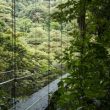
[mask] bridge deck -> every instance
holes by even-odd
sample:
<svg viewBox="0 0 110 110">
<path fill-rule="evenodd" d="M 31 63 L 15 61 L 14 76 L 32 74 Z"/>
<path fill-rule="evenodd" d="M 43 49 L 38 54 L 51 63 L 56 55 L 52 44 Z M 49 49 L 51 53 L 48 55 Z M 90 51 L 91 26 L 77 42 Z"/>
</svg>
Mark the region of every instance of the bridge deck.
<svg viewBox="0 0 110 110">
<path fill-rule="evenodd" d="M 48 105 L 48 101 L 49 97 L 48 96 L 49 93 L 54 93 L 58 88 L 58 83 L 61 79 L 61 76 L 60 78 L 57 79 L 41 89 L 37 92 L 30 96 L 28 100 L 27 98 L 27 101 L 23 102 L 19 102 L 16 106 L 16 110 L 45 110 L 46 109 Z M 68 74 L 66 74 L 62 76 L 62 78 L 64 78 L 68 76 Z"/>
</svg>

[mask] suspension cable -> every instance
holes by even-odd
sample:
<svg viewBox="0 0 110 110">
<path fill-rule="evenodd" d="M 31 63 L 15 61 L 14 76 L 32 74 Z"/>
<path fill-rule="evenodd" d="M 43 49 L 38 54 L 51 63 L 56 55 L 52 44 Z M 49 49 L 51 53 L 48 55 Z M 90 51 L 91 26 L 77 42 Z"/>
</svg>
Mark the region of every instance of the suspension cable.
<svg viewBox="0 0 110 110">
<path fill-rule="evenodd" d="M 14 77 L 13 79 L 8 80 L 4 82 L 0 83 L 0 86 L 8 83 L 14 81 Z"/>
<path fill-rule="evenodd" d="M 37 79 L 36 81 L 37 85 L 36 84 L 37 87 L 37 91 L 38 89 L 38 80 L 37 82 L 38 78 L 38 75 L 36 75 Z M 36 9 L 37 5 L 38 7 L 37 3 L 39 3 L 35 0 L 35 11 Z M 35 27 L 39 27 L 38 26 L 36 22 L 36 19 L 35 21 Z M 35 40 L 36 38 L 36 31 L 34 34 Z M 35 45 L 35 53 L 36 55 L 36 51 L 37 47 Z M 38 20 L 37 23 L 39 20 L 38 18 Z M 36 15 L 36 17 L 37 17 L 37 16 Z"/>
<path fill-rule="evenodd" d="M 15 103 L 16 105 L 16 99 L 15 101 L 16 95 L 16 79 L 15 81 L 16 75 L 16 66 L 17 68 L 16 61 L 16 47 L 15 49 L 16 45 L 16 18 L 15 9 L 16 5 L 15 7 L 16 3 L 15 0 L 12 0 L 12 41 L 13 49 L 13 53 L 12 58 L 13 56 L 13 63 L 12 61 L 13 65 L 13 71 L 14 69 L 13 74 L 13 76 L 14 80 L 12 84 L 12 91 L 11 89 L 12 95 L 11 96 L 13 99 L 13 110 L 16 110 Z"/>
<path fill-rule="evenodd" d="M 51 32 L 50 27 L 50 19 L 51 21 L 50 16 L 50 7 L 51 3 L 50 5 L 50 0 L 48 2 L 49 15 L 48 13 L 48 106 L 49 104 L 49 80 L 50 68 L 51 64 L 50 63 L 50 30 Z"/>
<path fill-rule="evenodd" d="M 35 74 L 27 75 L 19 77 L 13 78 L 11 79 L 0 83 L 0 86 L 14 81 L 14 80 L 18 81 L 16 80 L 21 80 L 27 78 L 28 78 L 37 74 L 38 73 Z M 28 73 L 28 72 L 27 71 L 27 73 Z"/>
<path fill-rule="evenodd" d="M 63 68 L 62 60 L 63 56 L 63 41 L 62 43 L 63 37 L 63 24 L 61 20 L 60 22 L 60 26 L 61 26 L 60 30 L 61 34 L 60 39 L 61 37 L 61 65 L 60 63 L 61 67 L 61 79 L 62 81 Z M 61 0 L 61 4 L 62 2 L 62 0 Z M 61 11 L 62 13 L 62 8 Z"/>
<path fill-rule="evenodd" d="M 0 74 L 10 73 L 14 71 L 15 70 L 11 70 L 9 71 L 4 71 L 0 72 Z"/>
<path fill-rule="evenodd" d="M 62 37 L 63 33 L 62 32 L 63 26 L 61 21 L 61 79 L 62 79 L 63 67 L 62 61 L 63 55 L 62 57 L 63 53 L 63 46 L 62 39 L 63 41 Z"/>
</svg>

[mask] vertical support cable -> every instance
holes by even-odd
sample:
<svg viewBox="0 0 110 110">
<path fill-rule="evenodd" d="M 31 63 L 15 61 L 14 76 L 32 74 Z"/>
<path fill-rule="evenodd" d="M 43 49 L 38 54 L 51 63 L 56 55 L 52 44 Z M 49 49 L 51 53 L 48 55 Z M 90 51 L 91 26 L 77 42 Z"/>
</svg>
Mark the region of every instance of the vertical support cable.
<svg viewBox="0 0 110 110">
<path fill-rule="evenodd" d="M 15 101 L 16 95 L 16 65 L 17 67 L 16 62 L 16 24 L 15 11 L 15 4 L 16 6 L 15 0 L 12 0 L 12 43 L 13 47 L 12 60 L 13 58 L 12 64 L 13 70 L 13 74 L 14 82 L 13 80 L 12 85 L 11 96 L 13 100 L 13 110 L 16 110 L 15 104 L 16 106 L 16 99 Z"/>
<path fill-rule="evenodd" d="M 61 34 L 61 65 L 60 63 L 61 67 L 61 79 L 62 79 L 63 67 L 62 61 L 63 55 L 63 41 L 62 43 L 63 38 L 62 40 L 63 34 L 63 25 L 61 21 L 60 25 L 61 23 L 61 30 L 60 28 Z"/>
<path fill-rule="evenodd" d="M 34 36 L 35 34 L 35 40 L 36 38 L 36 26 L 37 24 L 35 19 L 35 29 L 34 32 L 35 30 Z M 37 1 L 35 0 L 35 11 L 36 9 L 37 6 L 36 5 Z M 35 55 L 36 53 L 36 45 L 35 47 Z M 36 88 L 37 88 L 38 91 L 38 83 Z M 37 83 L 38 81 L 37 82 L 38 78 L 38 76 L 36 81 Z"/>
<path fill-rule="evenodd" d="M 67 26 L 68 26 L 69 22 L 66 22 L 66 24 L 64 23 L 65 28 L 66 27 L 66 30 L 63 31 L 66 33 L 66 48 L 68 53 L 69 43 L 70 42 L 70 37 L 68 33 L 68 29 L 67 29 Z M 68 67 L 67 67 L 67 64 L 65 64 L 65 72 L 68 73 Z M 67 25 L 66 25 L 67 24 Z M 70 30 L 70 29 L 69 29 Z"/>
<path fill-rule="evenodd" d="M 36 75 L 37 79 L 36 82 L 37 86 L 36 84 L 37 88 L 36 86 L 38 92 L 38 75 Z M 35 11 L 37 6 L 36 4 L 39 2 L 36 0 L 35 1 Z M 35 28 L 37 28 L 38 27 L 35 19 Z M 36 55 L 36 50 L 37 48 L 35 43 L 35 45 L 35 53 Z M 36 30 L 34 33 L 35 38 L 36 40 Z M 36 64 L 36 66 L 37 66 L 37 65 Z M 35 71 L 36 71 L 36 70 L 35 69 Z M 35 72 L 35 74 L 36 74 L 36 73 Z"/>
<path fill-rule="evenodd" d="M 50 68 L 50 64 L 51 66 L 50 61 L 50 7 L 51 3 L 50 5 L 50 0 L 48 2 L 49 13 L 48 16 L 48 106 L 49 104 L 49 80 Z"/>
<path fill-rule="evenodd" d="M 63 43 L 62 42 L 63 38 L 62 40 L 63 34 L 63 28 L 62 17 L 60 23 L 61 29 L 60 27 L 61 37 L 61 65 L 60 63 L 61 67 L 61 78 L 62 80 L 63 67 L 62 61 L 63 55 Z M 62 0 L 61 0 L 61 4 L 62 4 Z M 62 13 L 62 8 L 61 11 Z"/>
</svg>

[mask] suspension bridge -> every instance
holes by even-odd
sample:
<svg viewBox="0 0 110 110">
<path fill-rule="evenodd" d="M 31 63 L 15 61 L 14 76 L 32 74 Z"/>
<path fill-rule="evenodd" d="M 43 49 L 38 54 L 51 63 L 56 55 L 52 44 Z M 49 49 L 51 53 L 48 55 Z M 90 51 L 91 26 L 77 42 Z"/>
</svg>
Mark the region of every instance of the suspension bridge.
<svg viewBox="0 0 110 110">
<path fill-rule="evenodd" d="M 60 64 L 61 68 L 61 77 L 60 75 L 54 75 L 50 74 L 50 65 L 51 67 L 50 60 L 50 25 L 50 0 L 46 1 L 49 3 L 49 8 L 48 25 L 48 70 L 46 76 L 45 74 L 40 77 L 39 75 L 38 77 L 38 81 L 34 82 L 33 76 L 38 75 L 34 73 L 26 73 L 27 75 L 22 76 L 22 75 L 18 77 L 17 75 L 16 77 L 16 73 L 20 72 L 18 71 L 17 70 L 16 59 L 13 58 L 16 56 L 16 49 L 13 48 L 13 54 L 12 52 L 13 62 L 12 60 L 13 69 L 9 71 L 1 72 L 0 73 L 0 74 L 4 74 L 4 76 L 8 74 L 9 76 L 10 74 L 14 77 L 12 78 L 8 78 L 8 80 L 6 80 L 4 79 L 0 81 L 0 93 L 2 94 L 1 98 L 2 102 L 0 102 L 0 110 L 45 110 L 49 104 L 50 96 L 55 93 L 54 92 L 58 90 L 58 83 L 62 80 L 60 79 L 65 78 L 70 74 L 62 74 L 63 73 L 62 63 Z M 12 0 L 12 39 L 13 37 L 12 41 L 13 47 L 16 46 L 16 11 L 16 0 Z M 18 89 L 21 88 L 19 87 L 23 85 L 21 81 L 28 81 L 30 80 L 32 84 L 29 84 L 34 88 L 35 88 L 34 92 L 30 94 L 28 94 L 28 97 L 18 97 L 21 96 L 22 96 L 22 90 Z M 61 28 L 60 33 L 61 31 L 61 45 L 60 43 L 61 50 L 61 54 L 62 52 L 62 34 L 63 30 L 62 23 L 61 24 Z M 7 91 L 5 92 L 10 94 L 10 96 L 9 98 L 7 94 L 3 94 L 3 92 L 4 91 Z M 46 84 L 42 84 L 42 82 L 43 78 L 47 79 L 46 80 L 44 83 Z M 40 85 L 37 89 L 36 86 L 36 82 L 40 84 Z M 27 91 L 25 91 L 23 92 L 27 94 Z M 31 92 L 31 88 L 27 90 L 30 90 Z M 20 92 L 20 95 L 19 94 L 18 92 Z M 22 73 L 21 71 L 20 75 Z M 9 104 L 6 103 L 9 102 Z M 1 104 L 4 103 L 3 105 Z M 5 78 L 7 79 L 7 77 Z M 2 92 L 2 88 L 3 90 Z M 5 104 L 7 105 L 4 105 Z"/>
<path fill-rule="evenodd" d="M 59 81 L 63 78 L 65 78 L 70 74 L 66 74 L 64 75 L 61 77 L 60 77 L 57 79 L 53 81 L 46 86 L 41 89 L 37 92 L 33 94 L 26 100 L 24 102 L 22 101 L 18 102 L 12 109 L 9 110 L 17 109 L 15 110 L 45 110 L 47 107 L 49 103 L 49 93 L 50 95 L 54 94 L 54 92 L 58 90 L 58 85 Z"/>
<path fill-rule="evenodd" d="M 14 99 L 13 102 L 14 100 L 13 107 L 9 110 L 45 110 L 47 107 L 49 103 L 50 97 L 50 95 L 53 95 L 55 91 L 56 92 L 58 89 L 58 83 L 63 79 L 61 78 L 65 78 L 70 74 L 65 74 L 61 76 L 59 76 L 56 78 L 57 79 L 51 82 L 47 85 L 41 88 L 41 89 L 34 93 L 24 100 L 20 100 L 18 101 Z M 16 81 L 18 80 L 22 80 L 31 76 L 33 75 L 27 75 L 27 76 L 14 79 L 13 79 L 0 83 L 0 87 L 6 84 L 11 82 L 15 82 L 16 79 Z M 5 110 L 5 107 L 1 105 L 1 106 L 0 110 Z"/>
</svg>

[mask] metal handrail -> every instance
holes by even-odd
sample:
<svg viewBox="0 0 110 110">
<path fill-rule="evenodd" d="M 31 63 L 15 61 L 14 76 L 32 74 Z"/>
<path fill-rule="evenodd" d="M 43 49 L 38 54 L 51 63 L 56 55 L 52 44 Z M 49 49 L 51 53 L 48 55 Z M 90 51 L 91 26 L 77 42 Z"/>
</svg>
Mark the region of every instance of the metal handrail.
<svg viewBox="0 0 110 110">
<path fill-rule="evenodd" d="M 33 76 L 34 74 L 30 75 L 27 75 L 23 77 L 13 78 L 11 79 L 0 83 L 0 86 L 14 81 L 17 80 L 19 80 L 27 78 Z"/>
</svg>

